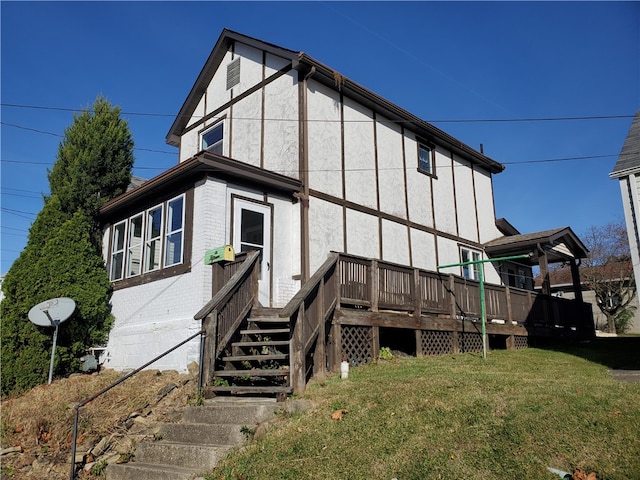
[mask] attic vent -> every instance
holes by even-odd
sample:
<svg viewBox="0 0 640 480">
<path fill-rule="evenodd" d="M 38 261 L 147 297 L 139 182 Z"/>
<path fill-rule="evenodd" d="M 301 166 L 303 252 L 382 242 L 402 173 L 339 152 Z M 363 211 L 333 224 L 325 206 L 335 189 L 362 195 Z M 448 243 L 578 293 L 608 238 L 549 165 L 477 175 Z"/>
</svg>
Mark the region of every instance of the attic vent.
<svg viewBox="0 0 640 480">
<path fill-rule="evenodd" d="M 240 78 L 240 56 L 234 60 L 227 65 L 227 90 L 228 90 L 235 86 L 239 84 Z"/>
</svg>

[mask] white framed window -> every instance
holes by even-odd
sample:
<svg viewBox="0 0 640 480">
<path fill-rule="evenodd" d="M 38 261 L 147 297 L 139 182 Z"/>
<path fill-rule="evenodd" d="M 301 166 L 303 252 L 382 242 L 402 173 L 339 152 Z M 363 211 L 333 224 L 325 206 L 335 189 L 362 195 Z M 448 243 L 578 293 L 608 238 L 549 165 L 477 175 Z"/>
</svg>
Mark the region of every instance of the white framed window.
<svg viewBox="0 0 640 480">
<path fill-rule="evenodd" d="M 211 128 L 204 131 L 201 135 L 201 148 L 218 154 L 223 154 L 223 122 L 219 122 Z"/>
<path fill-rule="evenodd" d="M 140 276 L 169 267 L 173 267 L 185 263 L 185 230 L 187 195 L 181 194 L 146 210 L 135 214 L 113 225 L 111 232 L 111 245 L 109 273 L 111 281 L 117 281 Z"/>
<path fill-rule="evenodd" d="M 418 143 L 418 171 L 425 174 L 430 175 L 434 175 L 433 152 L 433 148 L 423 143 Z"/>
<path fill-rule="evenodd" d="M 130 277 L 138 275 L 142 272 L 142 251 L 143 243 L 144 217 L 142 213 L 141 213 L 129 219 L 129 227 L 127 259 L 127 268 L 126 273 L 127 277 Z"/>
<path fill-rule="evenodd" d="M 479 272 L 480 264 L 472 264 L 468 265 L 461 265 L 461 272 L 463 277 L 470 280 L 479 280 Z M 480 252 L 466 247 L 461 247 L 460 250 L 461 263 L 479 261 L 481 257 Z"/>
<path fill-rule="evenodd" d="M 183 242 L 184 216 L 184 197 L 181 196 L 171 200 L 167 204 L 167 215 L 165 237 L 165 259 L 164 261 L 165 267 L 181 263 L 182 262 Z"/>
<path fill-rule="evenodd" d="M 162 237 L 163 205 L 160 205 L 146 211 L 146 237 L 144 262 L 145 260 L 144 271 L 147 272 L 153 271 L 161 268 Z"/>
<path fill-rule="evenodd" d="M 110 279 L 113 281 L 122 279 L 124 275 L 125 237 L 126 239 L 126 222 L 122 221 L 114 225 L 112 230 L 111 247 L 110 272 Z"/>
</svg>

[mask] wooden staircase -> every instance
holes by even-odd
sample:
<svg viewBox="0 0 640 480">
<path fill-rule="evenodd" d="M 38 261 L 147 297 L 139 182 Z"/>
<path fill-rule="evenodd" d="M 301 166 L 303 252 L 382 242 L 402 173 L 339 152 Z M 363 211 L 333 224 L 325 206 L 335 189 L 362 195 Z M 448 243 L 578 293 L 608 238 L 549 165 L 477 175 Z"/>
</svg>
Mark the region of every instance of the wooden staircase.
<svg viewBox="0 0 640 480">
<path fill-rule="evenodd" d="M 275 396 L 281 400 L 293 391 L 290 379 L 290 344 L 291 332 L 288 318 L 279 318 L 277 309 L 253 307 L 250 315 L 226 350 L 219 355 L 213 377 L 213 382 L 205 391 L 205 396 L 243 395 L 252 396 Z"/>
</svg>

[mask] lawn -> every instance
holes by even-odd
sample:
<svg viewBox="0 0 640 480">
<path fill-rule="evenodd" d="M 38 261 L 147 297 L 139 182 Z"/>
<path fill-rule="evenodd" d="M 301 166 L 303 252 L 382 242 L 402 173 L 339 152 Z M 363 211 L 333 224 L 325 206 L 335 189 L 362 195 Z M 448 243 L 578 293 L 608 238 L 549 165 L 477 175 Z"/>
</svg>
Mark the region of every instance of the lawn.
<svg viewBox="0 0 640 480">
<path fill-rule="evenodd" d="M 312 406 L 304 413 L 284 418 L 249 447 L 233 454 L 206 476 L 207 480 L 323 479 L 342 480 L 373 479 L 400 480 L 449 479 L 454 480 L 559 479 L 548 467 L 570 472 L 577 467 L 596 473 L 599 480 L 621 480 L 640 479 L 640 383 L 626 383 L 613 379 L 608 373 L 610 368 L 640 367 L 640 337 L 602 339 L 565 349 L 532 348 L 516 351 L 491 351 L 485 361 L 480 354 L 464 354 L 427 358 L 397 358 L 351 369 L 347 380 L 331 375 L 323 381 L 312 381 L 303 397 Z M 342 409 L 342 420 L 332 419 L 332 413 Z"/>
</svg>

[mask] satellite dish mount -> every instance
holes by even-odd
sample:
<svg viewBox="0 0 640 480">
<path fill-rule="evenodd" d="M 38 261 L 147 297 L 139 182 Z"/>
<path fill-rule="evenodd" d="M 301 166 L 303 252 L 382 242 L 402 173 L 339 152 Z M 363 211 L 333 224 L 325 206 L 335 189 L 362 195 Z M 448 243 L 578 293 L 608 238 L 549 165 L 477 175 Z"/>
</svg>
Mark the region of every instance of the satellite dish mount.
<svg viewBox="0 0 640 480">
<path fill-rule="evenodd" d="M 55 352 L 59 325 L 70 317 L 74 313 L 76 306 L 75 302 L 70 298 L 64 297 L 60 297 L 44 301 L 31 308 L 28 314 L 30 321 L 36 325 L 44 327 L 54 327 L 53 342 L 48 381 L 50 385 L 52 380 Z"/>
</svg>

